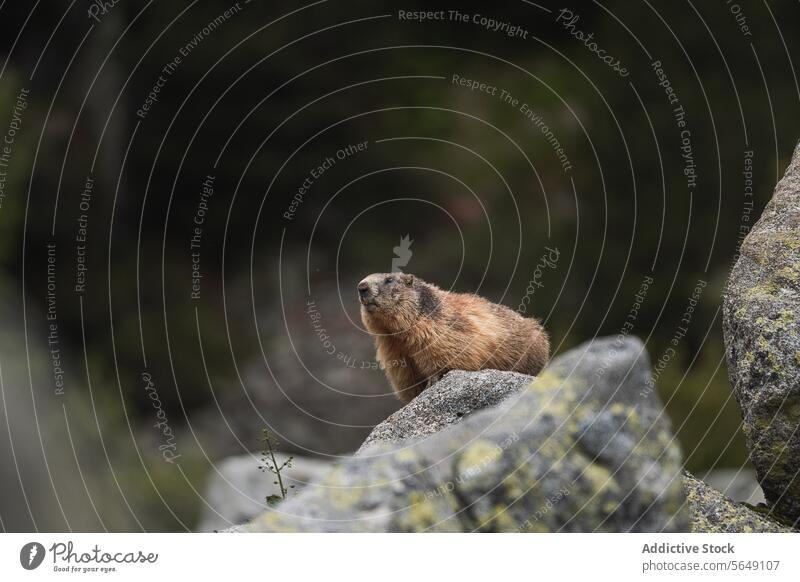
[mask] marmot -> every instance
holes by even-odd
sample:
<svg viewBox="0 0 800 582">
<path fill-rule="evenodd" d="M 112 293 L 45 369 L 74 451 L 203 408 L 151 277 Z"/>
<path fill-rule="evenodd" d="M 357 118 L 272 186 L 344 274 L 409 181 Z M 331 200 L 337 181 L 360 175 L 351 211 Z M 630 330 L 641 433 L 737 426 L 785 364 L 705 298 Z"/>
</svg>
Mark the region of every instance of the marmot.
<svg viewBox="0 0 800 582">
<path fill-rule="evenodd" d="M 489 301 L 476 295 L 447 292 L 410 274 L 398 273 L 371 274 L 357 285 L 363 324 L 375 337 L 377 357 L 399 399 L 408 402 L 452 369 L 469 370 L 494 369 L 536 375 L 548 361 L 550 348 L 548 336 L 538 320 L 523 317 L 507 307 Z"/>
</svg>

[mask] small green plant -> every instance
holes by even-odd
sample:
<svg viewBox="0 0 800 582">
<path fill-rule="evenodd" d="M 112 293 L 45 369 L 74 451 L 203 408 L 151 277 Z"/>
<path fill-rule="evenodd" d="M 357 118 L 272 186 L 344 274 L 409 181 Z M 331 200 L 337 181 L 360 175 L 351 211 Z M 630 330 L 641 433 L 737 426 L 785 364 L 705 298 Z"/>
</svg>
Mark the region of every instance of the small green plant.
<svg viewBox="0 0 800 582">
<path fill-rule="evenodd" d="M 276 479 L 273 483 L 279 487 L 280 494 L 267 495 L 266 500 L 268 506 L 273 507 L 282 501 L 286 499 L 289 489 L 294 489 L 294 485 L 285 486 L 281 473 L 283 470 L 292 466 L 293 457 L 289 456 L 286 461 L 281 464 L 276 460 L 275 453 L 279 443 L 270 433 L 267 428 L 262 428 L 262 438 L 258 440 L 264 443 L 264 450 L 262 450 L 262 457 L 263 465 L 259 467 L 262 471 L 273 473 Z"/>
</svg>

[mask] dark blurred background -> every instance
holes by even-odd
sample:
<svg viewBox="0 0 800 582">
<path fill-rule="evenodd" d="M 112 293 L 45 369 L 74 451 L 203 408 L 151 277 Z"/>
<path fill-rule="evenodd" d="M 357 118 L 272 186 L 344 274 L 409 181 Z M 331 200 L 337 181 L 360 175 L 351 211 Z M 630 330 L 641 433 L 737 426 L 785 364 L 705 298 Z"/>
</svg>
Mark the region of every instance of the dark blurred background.
<svg viewBox="0 0 800 582">
<path fill-rule="evenodd" d="M 796 2 L 480 2 L 325 2 L 50 1 L 0 3 L 0 132 L 7 139 L 0 194 L 0 425 L 0 518 L 3 530 L 192 530 L 205 505 L 204 486 L 221 458 L 259 451 L 260 430 L 269 426 L 284 452 L 329 459 L 355 450 L 373 425 L 398 408 L 359 320 L 354 286 L 366 274 L 390 270 L 399 256 L 408 271 L 449 290 L 475 292 L 544 320 L 557 353 L 596 335 L 635 334 L 644 340 L 657 370 L 657 383 L 692 471 L 743 466 L 746 456 L 723 356 L 719 301 L 739 243 L 768 200 L 800 134 L 800 91 L 794 65 L 800 34 L 800 9 Z M 444 10 L 444 20 L 406 21 L 399 11 Z M 474 14 L 519 27 L 488 29 Z M 487 84 L 474 90 L 457 82 L 461 78 Z M 457 8 L 468 21 L 449 18 Z"/>
</svg>

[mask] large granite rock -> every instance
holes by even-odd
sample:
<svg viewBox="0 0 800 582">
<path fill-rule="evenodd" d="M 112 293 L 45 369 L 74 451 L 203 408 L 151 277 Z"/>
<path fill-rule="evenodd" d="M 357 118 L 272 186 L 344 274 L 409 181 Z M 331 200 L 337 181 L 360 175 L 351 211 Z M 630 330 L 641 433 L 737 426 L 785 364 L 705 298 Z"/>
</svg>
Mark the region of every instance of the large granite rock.
<svg viewBox="0 0 800 582">
<path fill-rule="evenodd" d="M 688 531 L 689 525 L 681 483 L 681 455 L 655 392 L 648 389 L 651 366 L 639 340 L 628 339 L 618 342 L 597 339 L 556 358 L 522 393 L 500 405 L 470 414 L 455 425 L 423 438 L 396 444 L 375 442 L 358 456 L 341 461 L 317 483 L 243 527 L 242 531 L 629 531 Z"/>
<path fill-rule="evenodd" d="M 715 489 L 687 473 L 684 478 L 684 488 L 686 493 L 692 521 L 692 531 L 699 533 L 722 533 L 793 532 L 791 528 L 777 522 L 764 513 L 756 511 L 745 505 L 736 503 Z"/>
<path fill-rule="evenodd" d="M 263 459 L 253 455 L 241 455 L 227 458 L 216 464 L 206 487 L 204 497 L 205 502 L 196 530 L 200 532 L 209 532 L 221 530 L 248 521 L 267 509 L 266 496 L 280 494 L 279 486 L 274 483 L 275 475 L 262 469 Z M 308 483 L 321 477 L 330 466 L 329 462 L 317 459 L 293 456 L 291 466 L 282 471 L 283 485 L 289 489 L 289 497 L 298 494 Z M 281 466 L 288 458 L 288 454 L 276 453 L 276 461 Z"/>
<path fill-rule="evenodd" d="M 772 199 L 742 244 L 741 255 L 732 272 L 725 295 L 723 324 L 729 373 L 734 392 L 743 413 L 744 427 L 751 458 L 768 503 L 777 514 L 792 520 L 800 520 L 800 359 L 800 200 L 800 147 L 798 147 L 783 178 L 778 184 Z"/>
<path fill-rule="evenodd" d="M 533 381 L 534 377 L 513 372 L 492 370 L 472 371 L 472 372 L 458 370 L 447 373 L 433 388 L 424 391 L 412 401 L 375 427 L 357 453 L 377 442 L 396 443 L 413 438 L 420 438 L 434 434 L 458 422 L 474 411 L 490 407 L 498 404 Z"/>
</svg>

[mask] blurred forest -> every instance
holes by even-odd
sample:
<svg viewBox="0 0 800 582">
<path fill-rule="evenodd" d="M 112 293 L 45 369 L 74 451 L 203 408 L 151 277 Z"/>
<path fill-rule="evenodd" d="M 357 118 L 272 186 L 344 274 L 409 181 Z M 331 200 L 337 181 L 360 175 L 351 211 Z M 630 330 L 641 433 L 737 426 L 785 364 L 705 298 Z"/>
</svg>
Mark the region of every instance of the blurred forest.
<svg viewBox="0 0 800 582">
<path fill-rule="evenodd" d="M 657 371 L 657 384 L 692 471 L 741 466 L 747 459 L 723 355 L 720 298 L 742 237 L 765 205 L 800 135 L 800 91 L 792 57 L 799 54 L 800 18 L 797 2 L 721 2 L 460 2 L 457 9 L 469 19 L 448 19 L 453 6 L 441 2 L 121 1 L 114 3 L 51 1 L 0 3 L 0 134 L 17 126 L 0 193 L 0 379 L 3 397 L 0 518 L 4 530 L 191 530 L 202 507 L 204 482 L 222 457 L 258 451 L 260 428 L 268 425 L 289 453 L 328 458 L 354 451 L 374 424 L 398 408 L 360 322 L 354 286 L 366 274 L 390 270 L 403 236 L 411 239 L 405 270 L 447 289 L 477 293 L 544 320 L 556 353 L 594 336 L 628 333 L 643 338 Z M 609 66 L 574 32 L 582 31 L 627 68 L 627 76 Z M 446 19 L 420 22 L 401 18 L 398 11 L 445 10 Z M 473 21 L 475 14 L 521 27 L 514 36 Z"/>
</svg>

